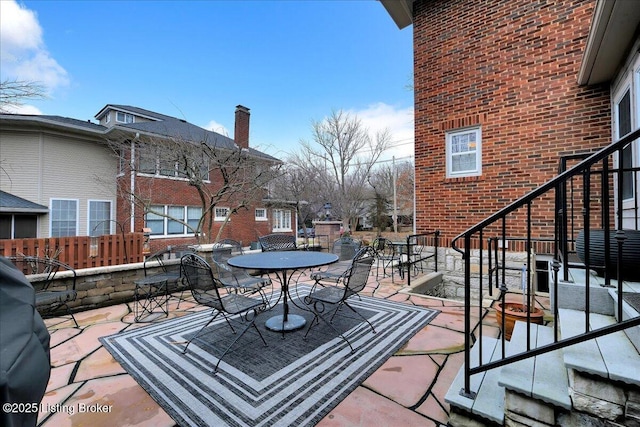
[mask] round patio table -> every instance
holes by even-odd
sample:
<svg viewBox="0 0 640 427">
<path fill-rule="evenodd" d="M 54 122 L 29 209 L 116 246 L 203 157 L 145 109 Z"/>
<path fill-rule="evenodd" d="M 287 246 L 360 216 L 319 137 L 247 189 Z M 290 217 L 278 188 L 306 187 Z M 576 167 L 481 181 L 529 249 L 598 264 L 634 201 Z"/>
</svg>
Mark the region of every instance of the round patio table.
<svg viewBox="0 0 640 427">
<path fill-rule="evenodd" d="M 327 265 L 337 262 L 339 257 L 334 254 L 309 251 L 271 251 L 252 254 L 242 255 L 230 258 L 227 262 L 230 266 L 248 269 L 255 269 L 273 271 L 276 275 L 281 284 L 283 301 L 283 314 L 272 317 L 266 321 L 265 326 L 270 330 L 283 332 L 295 330 L 304 327 L 306 320 L 301 316 L 293 314 L 289 316 L 289 308 L 288 304 L 290 280 L 294 272 L 298 270 Z"/>
</svg>

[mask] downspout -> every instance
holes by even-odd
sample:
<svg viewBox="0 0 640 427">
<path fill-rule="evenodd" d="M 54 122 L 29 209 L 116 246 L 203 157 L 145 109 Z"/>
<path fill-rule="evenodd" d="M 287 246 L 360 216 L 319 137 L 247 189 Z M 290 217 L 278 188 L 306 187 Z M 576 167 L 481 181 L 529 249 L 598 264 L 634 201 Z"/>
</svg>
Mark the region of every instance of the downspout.
<svg viewBox="0 0 640 427">
<path fill-rule="evenodd" d="M 135 233 L 135 198 L 134 194 L 135 188 L 135 142 L 139 137 L 139 133 L 136 133 L 135 139 L 131 141 L 130 158 L 130 231 Z"/>
</svg>

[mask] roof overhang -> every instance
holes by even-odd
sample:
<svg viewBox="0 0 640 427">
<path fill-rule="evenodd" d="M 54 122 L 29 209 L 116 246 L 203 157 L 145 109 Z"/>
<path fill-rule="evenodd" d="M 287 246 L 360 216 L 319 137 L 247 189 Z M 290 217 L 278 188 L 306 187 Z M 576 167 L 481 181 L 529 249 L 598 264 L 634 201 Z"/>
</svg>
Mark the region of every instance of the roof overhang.
<svg viewBox="0 0 640 427">
<path fill-rule="evenodd" d="M 58 121 L 45 116 L 35 115 L 0 114 L 0 121 L 1 119 L 3 129 L 9 129 L 13 126 L 23 129 L 27 126 L 38 130 L 45 131 L 43 130 L 73 132 L 80 134 L 89 135 L 96 137 L 102 137 L 105 133 L 106 129 L 94 129 L 72 123 Z"/>
<path fill-rule="evenodd" d="M 385 8 L 400 30 L 412 24 L 413 20 L 413 6 L 414 0 L 379 0 Z"/>
<path fill-rule="evenodd" d="M 638 33 L 640 21 L 640 6 L 637 1 L 621 0 L 598 0 L 594 11 L 590 29 L 578 76 L 578 84 L 583 85 L 591 85 L 611 81 L 622 64 Z"/>
</svg>

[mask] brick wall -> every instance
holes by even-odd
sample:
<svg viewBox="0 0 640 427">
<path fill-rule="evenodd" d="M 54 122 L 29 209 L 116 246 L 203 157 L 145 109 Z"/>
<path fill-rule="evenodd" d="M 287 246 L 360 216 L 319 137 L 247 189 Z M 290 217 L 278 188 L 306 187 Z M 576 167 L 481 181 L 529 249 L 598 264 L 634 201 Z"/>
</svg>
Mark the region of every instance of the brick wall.
<svg viewBox="0 0 640 427">
<path fill-rule="evenodd" d="M 595 2 L 582 0 L 557 2 L 524 0 L 502 1 L 449 1 L 417 0 L 414 5 L 414 26 L 415 144 L 417 232 L 440 228 L 445 242 L 556 175 L 560 156 L 600 148 L 610 143 L 610 106 L 608 86 L 578 87 L 576 80 Z M 480 124 L 482 135 L 482 175 L 477 177 L 446 179 L 445 133 L 451 130 Z M 553 196 L 535 205 L 536 234 L 549 237 L 552 232 Z M 514 234 L 522 230 L 518 223 L 509 223 Z"/>
<path fill-rule="evenodd" d="M 197 190 L 185 181 L 162 178 L 152 178 L 141 176 L 136 176 L 137 196 L 150 199 L 152 204 L 184 206 L 202 206 Z M 271 225 L 269 221 L 255 221 L 255 207 L 266 207 L 258 200 L 254 205 L 238 211 L 225 226 L 221 238 L 231 238 L 239 241 L 245 246 L 249 246 L 251 242 L 256 241 L 258 236 L 270 233 Z M 151 238 L 151 252 L 173 244 L 188 244 L 197 243 L 195 238 Z M 125 225 L 125 229 L 129 229 L 130 204 L 127 198 L 120 194 L 118 201 L 118 218 Z M 137 204 L 134 219 L 134 230 L 141 231 L 144 226 L 144 213 L 141 206 Z M 214 239 L 217 234 L 222 222 L 213 222 L 212 234 Z M 129 183 L 128 175 L 124 178 L 119 178 L 119 185 L 127 187 Z M 221 185 L 215 178 L 212 170 L 212 181 L 209 185 L 213 188 Z M 219 207 L 232 207 L 230 203 L 220 202 Z M 256 194 L 256 199 L 260 198 L 261 194 Z"/>
</svg>

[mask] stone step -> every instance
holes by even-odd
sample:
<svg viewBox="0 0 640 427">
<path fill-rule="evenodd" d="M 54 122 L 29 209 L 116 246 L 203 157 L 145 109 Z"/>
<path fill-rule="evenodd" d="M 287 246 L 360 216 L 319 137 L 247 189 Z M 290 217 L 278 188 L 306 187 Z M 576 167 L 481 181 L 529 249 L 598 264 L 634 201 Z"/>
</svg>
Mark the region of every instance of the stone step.
<svg viewBox="0 0 640 427">
<path fill-rule="evenodd" d="M 452 406 L 472 415 L 480 417 L 500 425 L 504 423 L 504 388 L 498 386 L 499 368 L 471 376 L 471 391 L 476 393 L 476 399 L 471 399 L 463 396 L 459 393 L 464 387 L 464 365 L 458 373 L 445 397 L 445 401 Z M 501 348 L 499 340 L 488 337 L 482 337 L 482 358 L 483 362 L 494 360 L 501 357 Z M 470 358 L 471 366 L 477 366 L 479 362 L 479 346 L 476 342 L 471 351 Z"/>
<path fill-rule="evenodd" d="M 616 319 L 626 320 L 640 316 L 640 310 L 638 310 L 637 305 L 633 306 L 623 299 L 622 310 L 622 315 L 618 315 L 618 293 L 617 289 L 609 289 L 609 293 L 613 301 L 614 310 Z M 632 343 L 638 352 L 640 352 L 640 326 L 625 329 L 624 332 Z M 634 293 L 634 297 L 636 304 L 640 294 L 640 284 L 636 283 L 632 283 L 625 287 L 626 289 L 622 292 L 630 292 Z"/>
<path fill-rule="evenodd" d="M 594 339 L 563 349 L 565 367 L 614 381 L 621 381 L 625 383 L 640 386 L 640 354 L 623 331 Z M 578 335 L 584 332 L 585 324 L 585 312 L 568 309 L 559 309 L 559 315 L 562 338 L 567 338 Z M 617 321 L 611 316 L 596 314 L 589 315 L 589 329 L 594 330 L 613 324 Z"/>
<path fill-rule="evenodd" d="M 520 361 L 503 367 L 500 373 L 499 385 L 504 387 L 508 391 L 514 391 L 530 398 L 539 400 L 552 405 L 569 410 L 571 409 L 571 402 L 568 391 L 569 383 L 566 369 L 563 363 L 562 349 L 547 353 Z M 526 322 L 516 322 L 511 340 L 506 349 L 507 356 L 523 353 L 527 351 L 527 327 Z M 553 343 L 553 328 L 532 324 L 530 328 L 530 349 Z"/>
</svg>

